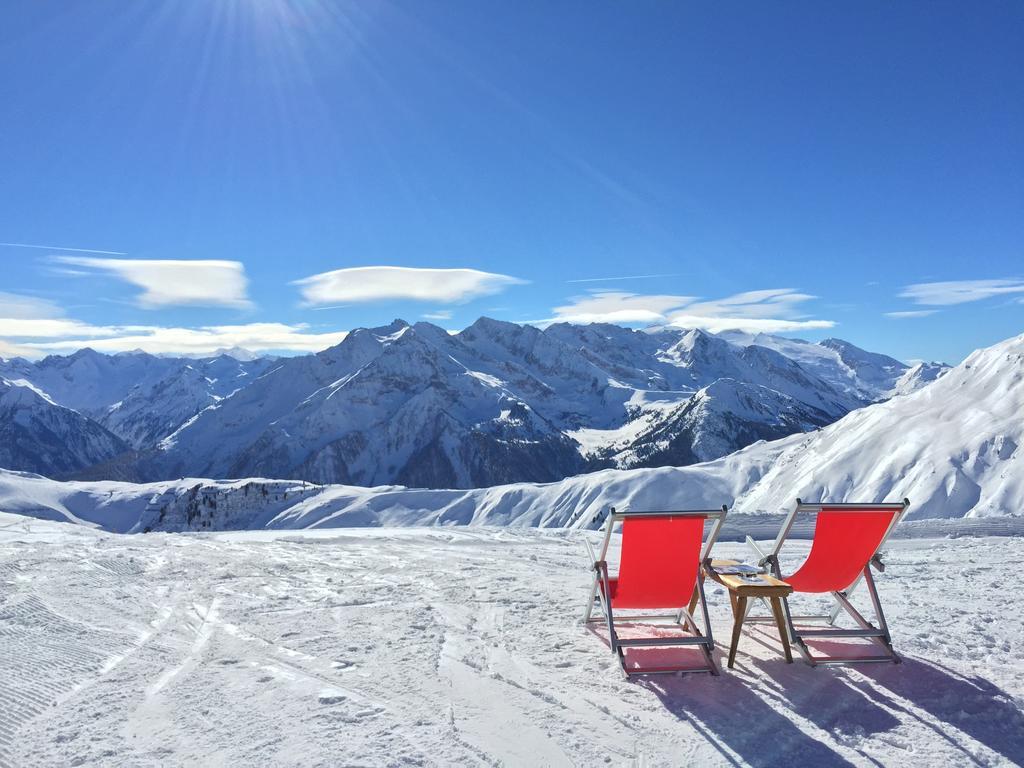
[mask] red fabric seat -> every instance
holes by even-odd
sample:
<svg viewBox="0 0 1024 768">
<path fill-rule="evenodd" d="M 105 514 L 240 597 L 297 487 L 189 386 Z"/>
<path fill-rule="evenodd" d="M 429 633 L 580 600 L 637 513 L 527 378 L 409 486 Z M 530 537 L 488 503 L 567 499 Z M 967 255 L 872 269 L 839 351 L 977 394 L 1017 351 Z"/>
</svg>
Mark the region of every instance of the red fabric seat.
<svg viewBox="0 0 1024 768">
<path fill-rule="evenodd" d="M 705 519 L 700 517 L 660 516 L 629 518 L 623 520 L 619 571 L 617 577 L 609 577 L 609 596 L 614 609 L 652 609 L 677 608 L 687 605 L 693 593 L 700 567 L 700 557 Z"/>
<path fill-rule="evenodd" d="M 814 538 L 807 559 L 792 575 L 784 578 L 793 588 L 795 592 L 812 593 L 822 593 L 842 590 L 850 586 L 867 565 L 879 547 L 898 510 L 829 511 L 824 505 L 817 516 Z"/>
</svg>

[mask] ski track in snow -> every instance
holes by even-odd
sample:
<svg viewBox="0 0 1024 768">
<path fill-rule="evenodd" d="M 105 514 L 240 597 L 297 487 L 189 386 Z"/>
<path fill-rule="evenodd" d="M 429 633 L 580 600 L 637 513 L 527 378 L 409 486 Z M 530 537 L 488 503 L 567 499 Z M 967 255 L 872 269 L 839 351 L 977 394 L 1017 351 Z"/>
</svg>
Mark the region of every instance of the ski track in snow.
<svg viewBox="0 0 1024 768">
<path fill-rule="evenodd" d="M 487 529 L 394 529 L 125 536 L 0 513 L 0 766 L 126 765 L 684 765 L 1012 765 L 1024 762 L 1024 597 L 1007 594 L 1003 562 L 1019 560 L 1019 538 L 905 539 L 892 544 L 879 587 L 904 665 L 840 669 L 784 665 L 774 633 L 761 627 L 743 635 L 734 672 L 625 681 L 601 638 L 577 624 L 589 581 L 579 532 Z M 715 586 L 708 592 L 721 665 L 731 623 L 726 595 Z M 743 556 L 740 544 L 724 543 L 715 554 Z"/>
</svg>

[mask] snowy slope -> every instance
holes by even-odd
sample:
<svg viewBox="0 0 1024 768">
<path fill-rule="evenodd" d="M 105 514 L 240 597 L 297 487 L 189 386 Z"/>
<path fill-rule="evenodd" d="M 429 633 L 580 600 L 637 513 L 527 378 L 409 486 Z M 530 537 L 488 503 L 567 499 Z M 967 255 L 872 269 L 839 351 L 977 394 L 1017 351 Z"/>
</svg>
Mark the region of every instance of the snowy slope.
<svg viewBox="0 0 1024 768">
<path fill-rule="evenodd" d="M 1024 335 L 971 354 L 963 363 L 919 391 L 851 413 L 838 422 L 811 435 L 790 439 L 791 447 L 781 453 L 761 481 L 740 496 L 744 504 L 756 508 L 771 508 L 796 495 L 840 501 L 856 497 L 873 499 L 911 497 L 917 516 L 942 517 L 1021 514 L 1024 484 L 1024 418 Z"/>
<path fill-rule="evenodd" d="M 55 477 L 65 476 L 83 468 L 110 459 L 127 449 L 123 442 L 101 426 L 74 410 L 58 405 L 46 394 L 24 379 L 8 379 L 0 377 L 0 466 L 42 472 Z"/>
<path fill-rule="evenodd" d="M 576 624 L 590 579 L 579 533 L 477 529 L 450 529 L 116 536 L 0 514 L 0 767 L 125 765 L 146 768 L 161 766 L 509 765 L 582 766 L 1010 766 L 1024 762 L 1024 602 L 1019 591 L 1006 591 L 1003 563 L 1019 559 L 1013 539 L 916 540 L 891 543 L 878 586 L 903 664 L 814 669 L 782 661 L 775 631 L 763 626 L 743 634 L 734 670 L 725 669 L 723 653 L 732 621 L 727 598 L 716 586 L 707 595 L 722 675 L 664 676 L 628 683 L 601 637 Z M 741 544 L 716 546 L 715 556 L 744 556 Z M 803 556 L 807 544 L 794 543 L 794 555 Z M 672 650 L 674 662 L 692 651 Z M 863 608 L 863 590 L 852 599 Z"/>
</svg>

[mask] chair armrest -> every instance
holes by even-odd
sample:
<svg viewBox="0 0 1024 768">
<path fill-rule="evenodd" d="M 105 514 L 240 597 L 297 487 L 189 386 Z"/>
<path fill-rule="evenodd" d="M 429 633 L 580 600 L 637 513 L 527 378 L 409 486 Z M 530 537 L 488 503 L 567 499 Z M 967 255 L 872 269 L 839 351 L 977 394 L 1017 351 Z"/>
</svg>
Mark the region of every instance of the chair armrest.
<svg viewBox="0 0 1024 768">
<path fill-rule="evenodd" d="M 712 558 L 708 557 L 702 561 L 702 566 L 700 574 L 700 578 L 708 578 L 717 583 L 726 586 L 717 572 L 712 566 Z"/>
<path fill-rule="evenodd" d="M 885 572 L 885 565 L 881 559 L 881 553 L 875 553 L 869 562 L 869 565 L 873 567 L 880 572 Z"/>
<path fill-rule="evenodd" d="M 746 544 L 752 549 L 759 558 L 765 556 L 765 553 L 761 549 L 753 538 L 749 534 L 745 538 Z"/>
<path fill-rule="evenodd" d="M 751 536 L 748 534 L 745 538 L 746 543 L 753 551 L 758 559 L 758 565 L 763 567 L 765 564 L 769 563 L 774 556 L 767 554 L 762 550 Z"/>
</svg>

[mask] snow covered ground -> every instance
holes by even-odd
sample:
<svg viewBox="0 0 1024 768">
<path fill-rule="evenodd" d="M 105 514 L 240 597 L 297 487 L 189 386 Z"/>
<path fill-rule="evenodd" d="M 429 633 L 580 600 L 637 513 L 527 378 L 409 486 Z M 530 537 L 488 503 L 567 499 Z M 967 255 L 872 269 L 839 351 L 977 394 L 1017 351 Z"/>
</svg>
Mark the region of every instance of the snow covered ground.
<svg viewBox="0 0 1024 768">
<path fill-rule="evenodd" d="M 1020 538 L 921 539 L 893 541 L 879 586 L 904 664 L 831 670 L 783 664 L 774 634 L 760 628 L 743 637 L 735 671 L 627 682 L 601 640 L 576 623 L 589 581 L 579 531 L 469 527 L 119 535 L 84 527 L 0 513 L 0 766 L 101 765 L 601 765 L 1007 765 L 1024 763 L 1024 592 L 1005 565 L 1020 563 Z M 708 595 L 719 645 L 728 639 L 728 599 L 715 587 Z M 725 543 L 715 553 L 742 554 L 739 544 Z"/>
</svg>

